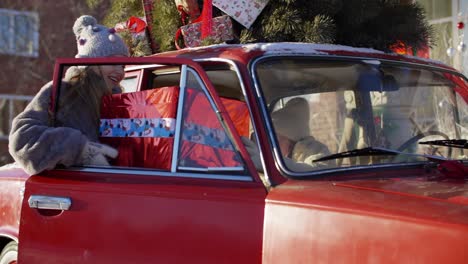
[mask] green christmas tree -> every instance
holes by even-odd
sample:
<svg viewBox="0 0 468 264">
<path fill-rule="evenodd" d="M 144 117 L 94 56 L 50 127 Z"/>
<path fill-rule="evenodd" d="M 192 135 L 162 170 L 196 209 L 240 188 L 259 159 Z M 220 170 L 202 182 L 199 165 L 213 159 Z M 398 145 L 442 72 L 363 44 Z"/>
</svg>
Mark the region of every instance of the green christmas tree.
<svg viewBox="0 0 468 264">
<path fill-rule="evenodd" d="M 390 51 L 391 46 L 397 43 L 403 43 L 408 46 L 418 49 L 434 44 L 432 29 L 426 20 L 424 10 L 417 3 L 403 4 L 399 1 L 369 0 L 270 0 L 269 4 L 257 19 L 250 29 L 241 30 L 241 42 L 272 42 L 289 41 L 338 44 L 359 47 L 368 47 L 385 51 Z"/>
<path fill-rule="evenodd" d="M 372 48 L 385 51 L 391 51 L 392 46 L 399 43 L 417 49 L 430 47 L 434 44 L 432 29 L 426 20 L 423 8 L 418 3 L 401 3 L 397 0 L 270 0 L 260 15 L 249 29 L 243 27 L 233 20 L 236 39 L 231 42 L 245 43 L 266 42 L 293 42 L 326 43 Z M 175 36 L 178 28 L 182 25 L 181 16 L 177 9 L 174 0 L 153 0 L 153 9 L 151 25 L 153 40 L 159 44 L 159 48 L 156 52 L 175 50 Z M 131 15 L 138 16 L 143 16 L 143 6 L 141 0 L 120 0 L 113 2 L 112 10 L 105 21 L 109 24 L 113 24 L 123 21 Z M 213 16 L 223 15 L 221 11 L 213 6 Z M 200 11 L 203 7 L 203 0 L 198 0 Z M 204 44 L 213 44 L 212 39 L 206 39 Z M 149 51 L 139 51 L 140 55 Z M 134 42 L 133 48 L 138 49 Z"/>
</svg>

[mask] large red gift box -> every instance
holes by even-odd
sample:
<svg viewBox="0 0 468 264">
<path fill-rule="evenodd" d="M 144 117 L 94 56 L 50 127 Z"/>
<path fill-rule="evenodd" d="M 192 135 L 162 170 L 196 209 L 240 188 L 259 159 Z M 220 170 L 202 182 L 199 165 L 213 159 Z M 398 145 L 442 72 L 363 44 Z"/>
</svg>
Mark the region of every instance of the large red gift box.
<svg viewBox="0 0 468 264">
<path fill-rule="evenodd" d="M 163 169 L 170 171 L 173 151 L 179 91 L 179 87 L 166 87 L 150 90 L 106 96 L 102 97 L 100 131 L 100 141 L 113 147 L 119 151 L 118 157 L 112 161 L 112 165 L 119 166 Z M 243 163 L 233 144 L 222 126 L 205 94 L 199 90 L 188 88 L 183 109 L 183 117 L 178 165 L 183 167 L 194 168 L 223 167 L 240 167 Z M 222 102 L 234 123 L 237 132 L 242 136 L 249 136 L 249 118 L 248 109 L 245 103 L 237 100 L 222 98 Z"/>
<path fill-rule="evenodd" d="M 156 168 L 169 170 L 171 165 L 173 144 L 174 143 L 175 121 L 179 91 L 178 87 L 165 87 L 161 88 L 129 93 L 115 94 L 103 97 L 101 105 L 100 141 L 113 147 L 119 151 L 118 157 L 112 161 L 112 165 L 119 166 L 151 168 Z"/>
<path fill-rule="evenodd" d="M 180 151 L 179 165 L 185 167 L 195 167 L 199 168 L 218 167 L 242 167 L 243 163 L 231 140 L 225 131 L 212 108 L 210 103 L 204 93 L 195 89 L 187 89 L 186 103 L 184 106 L 184 119 L 182 131 L 181 152 Z M 249 120 L 248 109 L 245 103 L 235 100 L 223 98 L 221 100 L 233 121 L 237 131 L 242 136 L 248 136 L 249 130 Z"/>
</svg>

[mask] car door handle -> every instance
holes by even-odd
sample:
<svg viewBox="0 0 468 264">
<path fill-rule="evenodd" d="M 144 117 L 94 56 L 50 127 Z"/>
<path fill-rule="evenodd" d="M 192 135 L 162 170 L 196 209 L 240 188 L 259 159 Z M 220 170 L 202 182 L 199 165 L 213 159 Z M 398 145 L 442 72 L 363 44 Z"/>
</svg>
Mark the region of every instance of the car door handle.
<svg viewBox="0 0 468 264">
<path fill-rule="evenodd" d="M 57 197 L 51 196 L 35 195 L 31 195 L 28 201 L 30 208 L 44 209 L 57 210 L 68 210 L 71 206 L 71 199 L 67 197 Z"/>
</svg>

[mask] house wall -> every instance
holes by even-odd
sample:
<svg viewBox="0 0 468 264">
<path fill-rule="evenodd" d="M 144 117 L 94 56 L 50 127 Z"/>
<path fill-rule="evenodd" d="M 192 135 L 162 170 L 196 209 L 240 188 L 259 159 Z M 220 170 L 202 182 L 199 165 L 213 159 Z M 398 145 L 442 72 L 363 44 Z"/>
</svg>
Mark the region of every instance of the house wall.
<svg viewBox="0 0 468 264">
<path fill-rule="evenodd" d="M 7 136 L 12 116 L 14 116 L 24 108 L 29 100 L 10 100 L 5 96 L 18 95 L 35 95 L 43 85 L 52 79 L 53 67 L 56 58 L 63 57 L 74 57 L 76 53 L 75 37 L 72 30 L 73 23 L 77 17 L 86 14 L 92 15 L 101 21 L 110 5 L 109 1 L 101 0 L 97 7 L 91 8 L 85 3 L 89 1 L 63 0 L 58 1 L 54 0 L 24 0 L 20 1 L 14 0 L 0 0 L 0 9 L 33 12 L 37 13 L 39 20 L 39 32 L 38 37 L 39 43 L 38 56 L 34 57 L 22 56 L 11 54 L 0 53 L 0 165 L 13 161 L 7 152 Z"/>
</svg>

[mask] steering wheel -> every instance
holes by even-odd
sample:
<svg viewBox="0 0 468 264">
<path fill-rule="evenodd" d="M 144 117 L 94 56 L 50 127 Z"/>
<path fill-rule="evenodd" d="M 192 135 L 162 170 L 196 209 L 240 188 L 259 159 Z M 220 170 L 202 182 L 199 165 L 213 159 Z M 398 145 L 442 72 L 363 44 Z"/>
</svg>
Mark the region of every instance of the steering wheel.
<svg viewBox="0 0 468 264">
<path fill-rule="evenodd" d="M 421 133 L 420 133 L 416 135 L 409 139 L 405 142 L 397 149 L 398 151 L 402 152 L 422 139 L 429 136 L 440 136 L 447 140 L 451 139 L 446 135 L 446 134 L 439 131 L 429 131 Z M 450 147 L 445 147 L 448 148 L 447 153 L 447 157 L 450 157 L 452 152 L 452 148 Z"/>
</svg>

